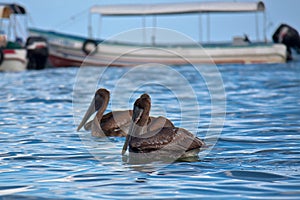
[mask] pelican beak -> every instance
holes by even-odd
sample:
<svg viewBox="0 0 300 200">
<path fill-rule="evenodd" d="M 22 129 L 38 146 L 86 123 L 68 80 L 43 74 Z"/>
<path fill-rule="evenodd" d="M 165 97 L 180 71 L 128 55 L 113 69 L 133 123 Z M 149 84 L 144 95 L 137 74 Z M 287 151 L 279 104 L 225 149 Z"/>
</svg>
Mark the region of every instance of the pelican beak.
<svg viewBox="0 0 300 200">
<path fill-rule="evenodd" d="M 129 141 L 130 137 L 128 133 L 127 135 L 122 149 L 122 155 L 124 155 L 126 153 Z"/>
<path fill-rule="evenodd" d="M 79 125 L 78 124 L 77 131 L 78 131 L 85 125 L 87 121 L 91 116 L 92 114 L 96 112 L 95 107 L 95 99 L 94 97 L 90 105 L 83 118 Z"/>
<path fill-rule="evenodd" d="M 135 129 L 137 125 L 136 124 L 141 117 L 142 114 L 144 110 L 140 108 L 136 107 L 135 107 L 133 111 L 132 120 L 129 130 L 129 131 L 126 137 L 122 150 L 122 155 L 124 155 L 126 153 L 127 149 L 131 136 L 135 133 Z"/>
<path fill-rule="evenodd" d="M 137 123 L 139 121 L 144 110 L 138 107 L 135 107 L 133 111 L 132 118 L 133 123 Z"/>
</svg>

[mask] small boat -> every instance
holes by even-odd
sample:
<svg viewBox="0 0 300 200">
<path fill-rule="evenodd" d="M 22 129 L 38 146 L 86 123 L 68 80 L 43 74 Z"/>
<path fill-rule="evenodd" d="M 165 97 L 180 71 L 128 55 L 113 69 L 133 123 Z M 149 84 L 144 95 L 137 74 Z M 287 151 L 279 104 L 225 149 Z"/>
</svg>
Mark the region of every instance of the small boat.
<svg viewBox="0 0 300 200">
<path fill-rule="evenodd" d="M 110 5 L 94 6 L 90 8 L 90 16 L 96 14 L 102 17 L 112 17 L 141 16 L 142 20 L 144 16 L 153 16 L 154 22 L 153 34 L 150 43 L 116 41 L 99 39 L 92 36 L 92 27 L 89 23 L 89 37 L 80 37 L 73 35 L 33 28 L 30 29 L 30 35 L 46 37 L 49 43 L 50 53 L 49 59 L 51 64 L 57 67 L 89 65 L 90 66 L 132 66 L 149 63 L 157 63 L 169 65 L 177 65 L 211 63 L 221 64 L 228 63 L 240 63 L 244 64 L 253 63 L 282 63 L 286 62 L 287 56 L 287 50 L 285 45 L 268 42 L 266 38 L 265 27 L 261 28 L 264 30 L 264 41 L 249 41 L 249 37 L 234 37 L 233 40 L 225 43 L 206 43 L 202 42 L 194 44 L 186 43 L 160 43 L 156 41 L 155 26 L 157 17 L 168 15 L 178 15 L 178 17 L 185 14 L 196 14 L 200 16 L 204 15 L 208 15 L 216 13 L 228 14 L 241 13 L 264 13 L 265 9 L 264 3 L 260 1 L 258 2 L 203 2 L 181 3 L 145 4 L 123 5 Z M 210 32 L 208 22 L 207 32 Z M 201 26 L 198 30 L 204 30 Z M 88 20 L 91 23 L 92 17 Z M 258 22 L 256 24 L 258 31 Z"/>
<path fill-rule="evenodd" d="M 0 3 L 0 71 L 23 71 L 27 69 L 43 69 L 46 64 L 48 53 L 47 42 L 45 38 L 39 37 L 30 37 L 26 38 L 25 32 L 27 32 L 26 24 L 22 26 L 18 20 L 20 16 L 26 17 L 27 12 L 23 6 L 16 4 L 10 4 Z M 23 40 L 26 39 L 26 43 L 24 45 Z M 18 30 L 22 30 L 19 34 Z"/>
<path fill-rule="evenodd" d="M 135 155 L 138 159 L 140 158 L 151 157 L 151 159 L 156 158 L 178 159 L 182 158 L 193 157 L 197 156 L 200 151 L 200 149 L 206 146 L 202 140 L 183 128 L 171 127 L 160 127 L 154 130 L 150 130 L 147 126 L 151 105 L 150 97 L 149 99 L 147 94 L 137 99 L 134 104 L 132 118 L 132 122 L 122 150 L 122 155 L 124 155 L 129 145 L 129 153 Z"/>
<path fill-rule="evenodd" d="M 82 120 L 78 126 L 76 131 L 79 131 L 83 126 L 87 130 L 91 130 L 92 136 L 97 137 L 108 137 L 112 136 L 121 137 L 127 136 L 128 131 L 131 123 L 132 114 L 132 110 L 121 110 L 109 112 L 105 114 L 104 113 L 107 108 L 109 102 L 110 96 L 110 92 L 103 88 L 101 88 L 96 91 L 95 95 Z M 161 127 L 174 127 L 173 123 L 169 120 L 161 116 L 157 117 L 149 117 L 147 126 L 149 130 L 155 130 Z M 87 122 L 89 119 L 96 111 L 97 113 L 93 120 Z M 145 94 L 140 97 L 147 97 L 151 101 L 150 97 L 145 95 Z"/>
</svg>

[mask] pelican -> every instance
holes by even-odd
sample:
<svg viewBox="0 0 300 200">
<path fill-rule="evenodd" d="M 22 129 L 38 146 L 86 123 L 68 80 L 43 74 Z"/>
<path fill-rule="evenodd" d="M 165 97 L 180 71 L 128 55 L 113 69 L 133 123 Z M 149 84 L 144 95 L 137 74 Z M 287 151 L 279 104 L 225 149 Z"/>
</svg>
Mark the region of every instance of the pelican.
<svg viewBox="0 0 300 200">
<path fill-rule="evenodd" d="M 135 101 L 134 106 L 132 117 L 132 122 L 122 150 L 122 155 L 124 155 L 129 145 L 129 153 L 149 153 L 159 151 L 162 153 L 173 154 L 178 154 L 181 158 L 185 157 L 196 156 L 199 152 L 201 148 L 205 147 L 205 143 L 200 139 L 188 131 L 182 128 L 172 127 L 160 127 L 160 129 L 154 130 L 149 130 L 147 126 L 151 106 L 151 102 L 146 94 L 144 97 L 141 97 Z"/>
<path fill-rule="evenodd" d="M 87 130 L 91 130 L 92 136 L 99 137 L 112 136 L 123 137 L 127 135 L 131 122 L 132 114 L 132 110 L 114 111 L 104 114 L 105 111 L 109 102 L 110 96 L 110 92 L 103 88 L 99 88 L 96 92 L 94 97 L 91 103 L 82 120 L 77 128 L 78 132 L 83 126 Z M 148 121 L 148 130 L 154 130 L 160 127 L 174 127 L 173 123 L 169 120 L 163 117 L 150 117 Z M 94 112 L 98 111 L 94 119 L 90 122 L 86 123 Z M 144 94 L 140 97 L 150 99 L 148 95 Z"/>
</svg>

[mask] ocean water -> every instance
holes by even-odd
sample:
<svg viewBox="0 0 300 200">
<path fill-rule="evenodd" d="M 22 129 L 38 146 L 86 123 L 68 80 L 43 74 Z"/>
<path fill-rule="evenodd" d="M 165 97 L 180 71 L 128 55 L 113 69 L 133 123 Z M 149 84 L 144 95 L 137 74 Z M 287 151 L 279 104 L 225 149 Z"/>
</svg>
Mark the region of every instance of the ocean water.
<svg viewBox="0 0 300 200">
<path fill-rule="evenodd" d="M 209 72 L 202 78 L 191 66 L 171 67 L 165 73 L 160 67 L 138 71 L 128 68 L 110 68 L 103 72 L 98 68 L 88 67 L 84 69 L 74 68 L 48 69 L 40 71 L 27 71 L 19 73 L 0 73 L 0 199 L 201 199 L 300 199 L 300 62 L 292 62 L 285 64 L 248 65 L 221 65 L 217 67 L 223 85 L 217 81 L 208 83 L 207 78 L 211 77 Z M 175 125 L 184 127 L 209 143 L 213 143 L 210 149 L 196 159 L 183 162 L 169 162 L 129 163 L 127 157 L 121 157 L 121 149 L 125 138 L 93 138 L 87 130 L 76 131 L 76 127 L 97 87 L 104 87 L 110 90 L 112 95 L 108 110 L 132 108 L 133 100 L 143 92 L 148 92 L 152 99 L 152 116 L 163 115 L 171 119 Z M 166 80 L 166 82 L 157 82 L 148 80 Z M 195 96 L 198 103 L 195 108 Z"/>
</svg>

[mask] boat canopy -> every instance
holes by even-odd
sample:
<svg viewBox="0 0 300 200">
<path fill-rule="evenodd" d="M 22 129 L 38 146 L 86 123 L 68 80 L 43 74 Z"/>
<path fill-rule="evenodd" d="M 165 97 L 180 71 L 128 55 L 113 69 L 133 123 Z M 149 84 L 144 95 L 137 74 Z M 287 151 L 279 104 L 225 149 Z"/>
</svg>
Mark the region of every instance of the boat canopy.
<svg viewBox="0 0 300 200">
<path fill-rule="evenodd" d="M 101 14 L 103 16 L 119 16 L 142 15 L 167 15 L 174 14 L 197 13 L 221 13 L 230 12 L 228 13 L 237 12 L 261 12 L 265 10 L 265 4 L 261 1 L 256 2 L 201 2 L 179 3 L 172 3 L 150 4 L 135 4 L 113 5 L 98 5 L 91 7 L 90 12 L 95 13 Z"/>
<path fill-rule="evenodd" d="M 0 2 L 0 18 L 9 18 L 11 14 L 26 14 L 26 11 L 24 7 L 17 4 L 1 4 Z"/>
</svg>

